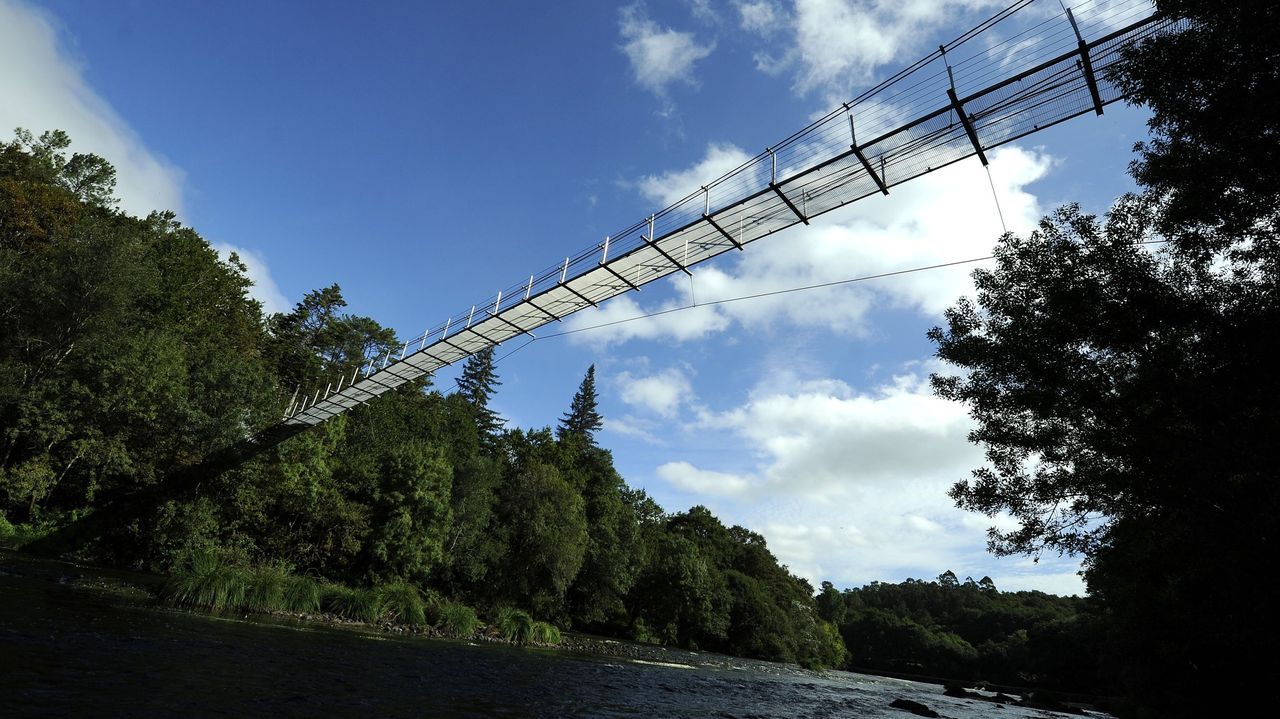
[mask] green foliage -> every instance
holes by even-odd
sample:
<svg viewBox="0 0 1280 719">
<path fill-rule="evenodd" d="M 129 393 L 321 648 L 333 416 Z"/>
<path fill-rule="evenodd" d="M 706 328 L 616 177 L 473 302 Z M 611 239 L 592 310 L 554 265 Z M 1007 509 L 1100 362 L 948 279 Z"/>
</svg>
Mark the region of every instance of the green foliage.
<svg viewBox="0 0 1280 719">
<path fill-rule="evenodd" d="M 373 624 L 378 621 L 386 614 L 388 609 L 385 597 L 379 590 L 372 588 L 352 588 L 339 585 L 329 585 L 322 588 L 321 605 L 323 610 L 344 618 Z"/>
<path fill-rule="evenodd" d="M 288 575 L 285 580 L 280 608 L 285 611 L 301 613 L 312 613 L 320 611 L 322 592 L 320 585 L 310 577 L 294 575 Z"/>
<path fill-rule="evenodd" d="M 235 611 L 244 607 L 252 575 L 244 569 L 225 564 L 219 556 L 211 552 L 198 552 L 186 559 L 175 571 L 162 589 L 162 597 L 176 606 L 209 609 L 215 611 L 230 610 Z"/>
<path fill-rule="evenodd" d="M 495 616 L 495 625 L 499 633 L 505 640 L 518 644 L 527 644 L 533 637 L 534 620 L 524 611 L 510 607 L 500 607 Z"/>
<path fill-rule="evenodd" d="M 540 615 L 553 616 L 562 611 L 565 594 L 582 565 L 586 553 L 587 533 L 584 503 L 580 493 L 566 482 L 556 467 L 534 459 L 525 459 L 501 493 L 499 515 L 504 524 L 509 548 L 504 559 L 503 584 L 508 601 L 524 600 Z M 528 437 L 530 443 L 516 449 L 519 454 L 526 455 L 555 450 L 548 433 Z"/>
<path fill-rule="evenodd" d="M 573 439 L 589 445 L 594 445 L 594 433 L 603 427 L 603 419 L 598 411 L 598 401 L 595 385 L 595 367 L 593 363 L 589 368 L 578 390 L 573 397 L 569 411 L 562 417 L 557 430 L 557 436 L 560 440 Z"/>
<path fill-rule="evenodd" d="M 427 623 L 427 605 L 417 587 L 405 582 L 397 582 L 377 587 L 376 591 L 380 603 L 387 618 L 396 623 L 420 626 Z"/>
<path fill-rule="evenodd" d="M 247 587 L 244 600 L 244 609 L 255 612 L 267 612 L 279 610 L 286 605 L 285 594 L 289 584 L 289 574 L 282 566 L 274 565 L 255 568 L 247 573 Z"/>
<path fill-rule="evenodd" d="M 555 645 L 560 643 L 562 638 L 558 628 L 546 622 L 540 621 L 535 621 L 532 625 L 529 636 L 529 642 L 541 645 Z"/>
<path fill-rule="evenodd" d="M 470 607 L 456 602 L 445 602 L 442 607 L 440 613 L 440 629 L 446 634 L 454 637 L 465 638 L 473 636 L 482 625 L 474 610 Z"/>
<path fill-rule="evenodd" d="M 459 395 L 471 410 L 474 425 L 482 441 L 488 443 L 498 434 L 504 422 L 489 406 L 489 402 L 500 383 L 494 367 L 494 347 L 487 347 L 468 358 L 459 377 L 456 381 Z"/>
</svg>

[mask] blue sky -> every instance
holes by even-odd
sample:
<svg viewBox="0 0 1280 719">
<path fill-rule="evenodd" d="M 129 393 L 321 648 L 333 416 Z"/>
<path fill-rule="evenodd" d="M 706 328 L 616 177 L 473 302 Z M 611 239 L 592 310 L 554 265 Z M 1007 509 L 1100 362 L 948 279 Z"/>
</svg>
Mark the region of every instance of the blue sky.
<svg viewBox="0 0 1280 719">
<path fill-rule="evenodd" d="M 168 207 L 220 249 L 242 253 L 268 309 L 286 309 L 310 289 L 339 283 L 353 312 L 370 315 L 408 338 L 697 188 L 1003 7 L 985 0 L 648 0 L 644 2 L 406 3 L 0 0 L 0 128 L 67 129 L 79 149 L 101 153 L 119 167 L 122 208 L 134 213 Z M 984 531 L 994 520 L 954 510 L 945 489 L 981 463 L 981 452 L 964 440 L 971 423 L 961 408 L 931 397 L 926 376 L 938 369 L 925 333 L 970 285 L 964 267 L 698 310 L 535 342 L 502 360 L 498 410 L 520 427 L 555 423 L 589 364 L 596 363 L 606 428 L 599 436 L 630 484 L 648 489 L 669 511 L 705 503 L 726 521 L 761 531 L 780 559 L 801 575 L 846 586 L 939 574 L 990 575 L 1001 588 L 1082 592 L 1071 558 L 996 559 L 986 555 Z M 673 279 L 565 321 L 570 329 L 675 305 L 984 256 L 1001 230 L 987 176 L 975 158 L 760 242 Z M 1133 143 L 1145 137 L 1143 112 L 1113 104 L 1102 118 L 1084 117 L 992 152 L 992 177 L 1009 229 L 1028 229 L 1045 211 L 1070 200 L 1098 213 L 1132 184 L 1124 173 Z M 1120 1 L 1080 0 L 1076 14 L 1102 27 Z M 1028 14 L 1043 19 L 1062 11 L 1044 0 Z"/>
</svg>

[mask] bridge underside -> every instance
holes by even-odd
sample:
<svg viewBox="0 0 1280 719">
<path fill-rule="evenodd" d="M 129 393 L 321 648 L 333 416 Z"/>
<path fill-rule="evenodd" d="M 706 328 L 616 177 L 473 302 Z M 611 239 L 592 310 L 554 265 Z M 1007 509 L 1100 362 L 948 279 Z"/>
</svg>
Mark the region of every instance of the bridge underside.
<svg viewBox="0 0 1280 719">
<path fill-rule="evenodd" d="M 1010 58 L 983 47 L 960 59 L 961 46 L 995 25 L 970 33 L 848 104 L 681 201 L 641 221 L 585 251 L 498 293 L 495 299 L 452 318 L 404 346 L 400 354 L 374 358 L 358 370 L 294 401 L 283 420 L 284 425 L 314 425 L 486 348 L 528 334 L 549 323 L 725 253 L 858 200 L 890 191 L 897 185 L 975 155 L 985 164 L 987 151 L 1086 113 L 1102 114 L 1104 107 L 1124 98 L 1108 71 L 1119 61 L 1124 48 L 1147 37 L 1176 29 L 1171 21 L 1150 15 L 1148 3 L 1132 2 L 1136 22 L 1086 42 L 1073 18 L 1062 18 L 1056 43 L 1045 41 L 1040 52 L 1012 64 L 1023 69 L 1010 73 Z"/>
</svg>

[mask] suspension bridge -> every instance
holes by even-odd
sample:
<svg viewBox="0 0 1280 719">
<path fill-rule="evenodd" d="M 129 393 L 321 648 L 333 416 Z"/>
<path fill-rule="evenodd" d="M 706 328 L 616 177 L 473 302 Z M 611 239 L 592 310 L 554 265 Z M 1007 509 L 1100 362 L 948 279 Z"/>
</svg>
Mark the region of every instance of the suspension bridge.
<svg viewBox="0 0 1280 719">
<path fill-rule="evenodd" d="M 352 409 L 402 385 L 496 345 L 526 335 L 573 314 L 726 253 L 744 250 L 746 245 L 856 201 L 889 194 L 893 187 L 973 156 L 986 166 L 990 150 L 1082 115 L 1103 114 L 1105 106 L 1125 98 L 1110 72 L 1127 48 L 1149 37 L 1178 29 L 1177 22 L 1157 15 L 1149 0 L 1091 0 L 1076 7 L 1020 0 L 821 118 L 677 202 L 452 316 L 403 345 L 400 351 L 369 358 L 356 370 L 294 396 L 273 435 L 289 435 Z"/>
</svg>

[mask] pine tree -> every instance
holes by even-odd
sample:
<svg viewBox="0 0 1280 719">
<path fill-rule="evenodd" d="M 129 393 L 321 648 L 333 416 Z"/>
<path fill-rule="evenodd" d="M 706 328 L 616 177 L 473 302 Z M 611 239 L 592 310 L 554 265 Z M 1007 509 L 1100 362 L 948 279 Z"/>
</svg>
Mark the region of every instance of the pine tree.
<svg viewBox="0 0 1280 719">
<path fill-rule="evenodd" d="M 595 388 L 595 369 L 593 363 L 589 368 L 577 392 L 573 398 L 569 411 L 563 416 L 557 430 L 557 437 L 562 440 L 571 436 L 578 436 L 594 446 L 594 432 L 602 428 L 603 420 L 597 409 L 597 394 Z"/>
<path fill-rule="evenodd" d="M 494 367 L 493 355 L 494 351 L 491 346 L 473 355 L 467 359 L 460 377 L 456 380 L 459 395 L 476 409 L 476 425 L 482 439 L 495 436 L 504 424 L 504 420 L 487 405 L 495 392 L 497 386 L 501 385 Z"/>
</svg>

